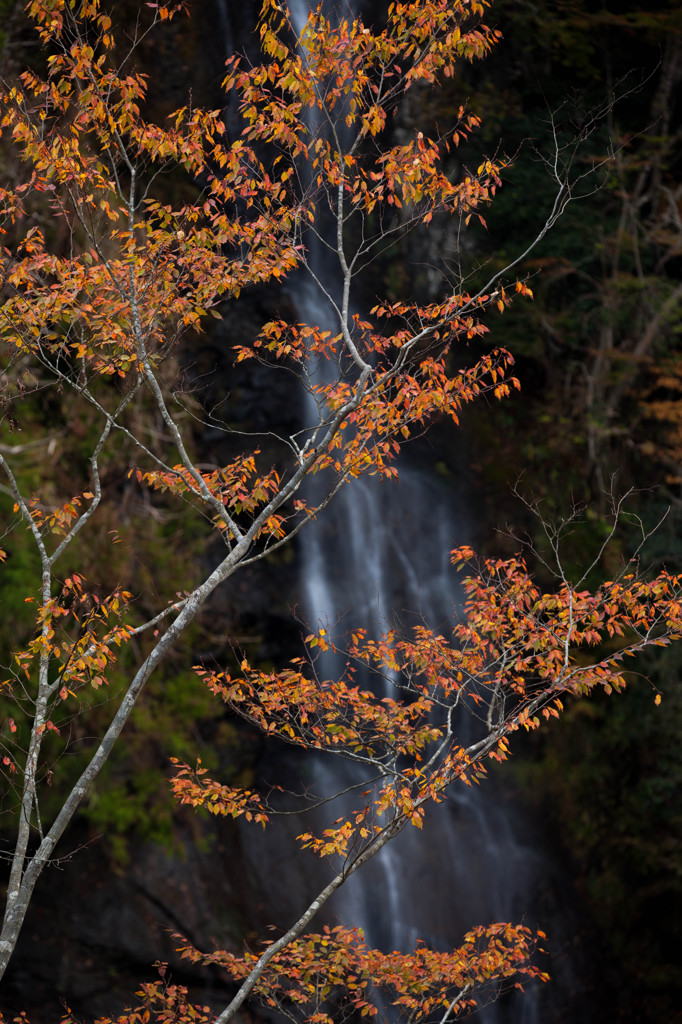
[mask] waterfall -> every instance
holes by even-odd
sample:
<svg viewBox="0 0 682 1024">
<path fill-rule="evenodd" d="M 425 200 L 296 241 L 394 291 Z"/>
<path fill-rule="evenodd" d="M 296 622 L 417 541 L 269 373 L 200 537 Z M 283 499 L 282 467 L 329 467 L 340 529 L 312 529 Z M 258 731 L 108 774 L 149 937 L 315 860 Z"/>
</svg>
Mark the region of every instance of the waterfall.
<svg viewBox="0 0 682 1024">
<path fill-rule="evenodd" d="M 459 945 L 468 928 L 498 921 L 544 925 L 537 917 L 537 891 L 550 888 L 548 864 L 515 826 L 516 810 L 500 799 L 498 788 L 492 784 L 454 789 L 448 800 L 427 813 L 423 832 L 409 826 L 345 884 L 325 909 L 326 922 L 362 928 L 369 944 L 388 950 L 411 951 L 419 938 L 440 951 Z M 336 633 L 363 626 L 376 637 L 396 620 L 406 629 L 418 622 L 445 632 L 457 611 L 458 600 L 448 556 L 450 549 L 468 541 L 469 513 L 459 489 L 436 479 L 434 472 L 401 459 L 398 482 L 359 478 L 346 485 L 323 513 L 300 534 L 301 581 L 299 607 L 310 626 L 329 625 Z M 244 830 L 244 851 L 251 870 L 250 888 L 266 901 L 275 921 L 289 925 L 311 893 L 319 890 L 326 880 L 319 863 L 298 849 L 294 837 L 312 824 L 284 816 L 273 823 L 264 840 Z M 340 758 L 321 757 L 295 763 L 289 778 L 282 780 L 283 762 L 276 762 L 277 781 L 326 799 L 358 783 L 356 767 Z M 309 276 L 301 273 L 292 277 L 287 287 L 298 321 L 338 332 L 331 304 Z M 538 1024 L 540 1020 L 540 997 L 536 989 L 478 1009 L 476 1019 L 485 1024 Z M 331 278 L 320 240 L 310 233 L 307 258 L 326 287 Z M 300 35 L 310 9 L 307 0 L 288 0 L 294 29 Z M 350 796 L 332 803 L 326 820 L 333 820 L 350 808 Z M 341 660 L 330 655 L 321 667 L 328 678 L 343 670 Z M 312 479 L 308 499 L 321 498 L 325 480 Z M 310 394 L 304 414 L 309 426 L 318 411 Z M 312 379 L 325 380 L 323 366 L 308 366 Z M 542 1021 L 554 1019 L 544 1000 Z"/>
<path fill-rule="evenodd" d="M 395 620 L 404 628 L 419 622 L 440 630 L 453 620 L 457 604 L 449 562 L 449 550 L 468 539 L 467 515 L 460 496 L 441 487 L 427 473 L 401 461 L 398 482 L 362 478 L 349 482 L 326 511 L 301 535 L 303 603 L 310 626 L 329 625 L 337 632 L 364 626 L 376 639 Z M 418 938 L 443 951 L 460 943 L 465 932 L 475 925 L 525 917 L 536 856 L 516 839 L 507 810 L 482 790 L 461 786 L 448 803 L 432 809 L 425 826 L 426 837 L 411 826 L 345 883 L 330 905 L 327 916 L 346 925 L 361 927 L 369 944 L 385 950 L 411 951 Z M 310 278 L 302 275 L 293 280 L 289 291 L 300 322 L 339 332 L 329 300 Z M 325 799 L 346 790 L 362 779 L 355 766 L 339 758 L 327 757 L 314 760 L 314 791 Z M 494 1003 L 477 1011 L 482 1024 L 538 1024 L 535 998 L 527 995 L 511 1007 Z M 310 235 L 307 258 L 331 295 L 327 256 L 316 236 Z M 299 37 L 310 9 L 306 0 L 288 0 L 294 29 Z M 338 367 L 321 359 L 321 366 L 309 368 L 312 379 L 327 382 Z M 352 809 L 352 796 L 332 803 L 331 820 Z M 332 676 L 341 669 L 340 659 L 331 655 L 321 662 L 324 675 Z M 311 481 L 311 500 L 323 498 L 324 479 Z M 313 398 L 308 395 L 307 422 L 315 423 L 318 411 Z"/>
</svg>

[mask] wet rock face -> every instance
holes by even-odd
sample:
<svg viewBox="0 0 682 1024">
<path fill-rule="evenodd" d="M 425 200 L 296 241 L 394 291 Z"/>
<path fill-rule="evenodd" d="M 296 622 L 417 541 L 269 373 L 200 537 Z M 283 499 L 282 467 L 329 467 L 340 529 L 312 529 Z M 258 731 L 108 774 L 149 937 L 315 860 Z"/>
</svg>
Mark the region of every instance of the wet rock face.
<svg viewBox="0 0 682 1024">
<path fill-rule="evenodd" d="M 224 1005 L 226 991 L 215 974 L 184 964 L 175 952 L 174 932 L 183 935 L 200 948 L 210 949 L 217 945 L 233 949 L 241 945 L 248 909 L 243 883 L 245 870 L 235 832 L 229 823 L 210 821 L 202 829 L 194 817 L 178 824 L 173 851 L 152 844 L 131 847 L 130 862 L 116 872 L 108 859 L 105 838 L 89 839 L 83 831 L 68 838 L 63 850 L 74 851 L 44 873 L 0 998 L 0 1009 L 8 1015 L 25 1009 L 32 1024 L 55 1024 L 66 1005 L 78 1016 L 114 1015 L 129 1005 L 140 983 L 155 979 L 154 963 L 170 962 L 174 979 L 188 985 L 197 1001 Z"/>
</svg>

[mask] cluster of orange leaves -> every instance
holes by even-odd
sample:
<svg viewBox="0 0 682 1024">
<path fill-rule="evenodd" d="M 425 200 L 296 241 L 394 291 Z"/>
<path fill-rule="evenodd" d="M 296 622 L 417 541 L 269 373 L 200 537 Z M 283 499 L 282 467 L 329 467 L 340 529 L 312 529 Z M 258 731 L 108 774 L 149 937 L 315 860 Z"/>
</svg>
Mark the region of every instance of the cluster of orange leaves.
<svg viewBox="0 0 682 1024">
<path fill-rule="evenodd" d="M 379 1015 L 377 1003 L 393 1005 L 402 1018 L 409 1021 L 427 1020 L 437 1013 L 442 1015 L 457 994 L 493 982 L 498 984 L 518 976 L 547 979 L 531 961 L 537 941 L 528 928 L 499 924 L 473 930 L 467 934 L 461 947 L 446 953 L 433 951 L 420 944 L 412 953 L 384 952 L 366 946 L 361 931 L 342 927 L 326 928 L 319 934 L 308 935 L 293 942 L 270 962 L 256 989 L 264 1004 L 275 1009 L 296 1009 L 309 1024 L 329 1024 L 357 1016 L 374 1018 Z M 191 962 L 221 966 L 238 982 L 247 976 L 258 959 L 256 952 L 238 956 L 222 951 L 210 954 L 202 954 L 185 944 L 180 950 Z M 471 1010 L 477 1002 L 465 996 L 458 1002 L 456 1016 Z"/>
<path fill-rule="evenodd" d="M 420 827 L 425 803 L 442 800 L 446 788 L 455 782 L 474 783 L 485 773 L 486 759 L 504 760 L 509 754 L 509 737 L 520 728 L 535 729 L 543 718 L 557 717 L 567 695 L 586 695 L 599 686 L 609 694 L 625 686 L 623 658 L 649 645 L 666 644 L 682 635 L 680 578 L 663 573 L 649 583 L 632 575 L 602 584 L 594 593 L 572 589 L 567 583 L 551 594 L 539 591 L 521 558 L 477 562 L 469 547 L 453 551 L 453 562 L 475 569 L 464 581 L 464 616 L 447 637 L 421 626 L 405 637 L 392 630 L 376 641 L 358 629 L 346 645 L 347 666 L 343 679 L 322 679 L 300 658 L 286 670 L 265 672 L 242 660 L 239 675 L 197 667 L 198 674 L 213 693 L 262 732 L 310 750 L 345 753 L 384 774 L 383 782 L 373 789 L 353 818 L 341 819 L 317 837 L 307 832 L 298 839 L 321 856 L 347 858 L 357 846 L 382 832 L 387 811 Z M 266 824 L 268 799 L 211 781 L 205 771 L 179 764 L 172 788 L 179 802 L 206 806 L 214 813 L 237 815 L 245 813 Z M 450 724 L 453 707 L 485 720 L 487 710 L 498 702 L 504 710 L 480 730 L 482 742 L 475 748 L 464 748 Z M 394 695 L 360 687 L 354 678 L 365 665 Z M 339 650 L 323 629 L 307 638 L 311 651 Z"/>
<path fill-rule="evenodd" d="M 57 661 L 61 700 L 67 699 L 69 686 L 85 682 L 96 687 L 107 683 L 106 669 L 115 659 L 114 647 L 119 648 L 129 640 L 134 628 L 120 620 L 132 598 L 132 593 L 118 588 L 109 595 L 102 597 L 84 590 L 84 578 L 75 572 L 64 581 L 61 595 L 38 607 L 36 616 L 37 634 L 24 650 L 14 652 L 14 661 L 26 678 L 30 678 L 30 667 L 35 658 L 45 654 Z M 69 626 L 75 636 L 69 635 Z"/>
<path fill-rule="evenodd" d="M 275 186 L 265 184 L 265 169 L 257 180 L 241 175 L 245 166 L 258 175 L 258 158 L 238 140 L 231 148 L 225 145 L 221 112 L 179 109 L 164 129 L 143 119 L 140 109 L 146 95 L 145 75 L 117 73 L 111 22 L 96 2 L 80 5 L 79 24 L 88 26 L 88 44 L 81 37 L 70 43 L 73 12 L 64 0 L 48 4 L 37 0 L 28 7 L 45 43 L 61 46 L 50 55 L 45 79 L 29 71 L 1 97 L 0 127 L 32 169 L 29 183 L 0 192 L 0 227 L 10 225 L 26 213 L 25 200 L 30 191 L 46 194 L 58 218 L 75 218 L 106 235 L 106 244 L 77 247 L 67 256 L 52 254 L 42 230 L 32 226 L 14 252 L 5 249 L 4 278 L 15 294 L 5 304 L 5 338 L 19 350 L 61 352 L 87 360 L 92 372 L 123 376 L 140 368 L 135 336 L 142 331 L 148 351 L 161 350 L 171 335 L 168 326 L 195 327 L 225 294 L 237 295 L 245 284 L 285 274 L 297 261 L 288 239 L 290 213 L 273 203 L 270 215 L 239 218 L 225 211 L 230 198 L 252 206 L 254 194 L 266 203 Z M 153 170 L 170 162 L 181 165 L 195 179 L 208 176 L 209 185 L 198 201 L 173 207 L 145 198 L 132 224 L 113 169 L 122 162 Z M 154 5 L 163 20 L 185 5 Z M 222 164 L 224 179 L 213 171 Z"/>
<path fill-rule="evenodd" d="M 10 693 L 17 687 L 23 689 L 33 676 L 46 672 L 48 664 L 51 677 L 49 692 L 55 707 L 71 699 L 75 708 L 81 704 L 83 687 L 96 689 L 109 683 L 109 671 L 117 659 L 117 652 L 129 642 L 134 630 L 124 619 L 132 594 L 120 587 L 104 597 L 86 590 L 84 577 L 74 571 L 63 583 L 60 595 L 36 607 L 36 632 L 25 647 L 14 650 L 10 665 L 11 675 L 0 681 L 0 692 Z M 0 739 L 3 767 L 13 775 L 18 771 L 15 744 L 21 749 L 25 737 L 11 716 L 7 718 L 10 737 Z M 50 716 L 38 728 L 38 733 L 60 733 L 60 728 Z M 33 603 L 35 598 L 27 597 L 25 603 Z M 54 517 L 46 516 L 46 522 L 51 523 Z"/>
<path fill-rule="evenodd" d="M 193 473 L 180 464 L 169 470 L 155 470 L 144 472 L 138 469 L 129 471 L 139 482 L 161 492 L 167 491 L 178 496 L 191 496 L 203 500 L 202 483 L 208 493 L 232 513 L 254 515 L 278 490 L 281 478 L 275 469 L 257 476 L 256 457 L 260 454 L 257 448 L 251 455 L 238 458 L 223 468 L 201 473 L 197 469 Z M 279 538 L 283 536 L 283 517 L 275 514 L 267 519 L 260 534 Z M 212 521 L 219 530 L 226 530 L 226 522 L 215 516 Z"/>
</svg>

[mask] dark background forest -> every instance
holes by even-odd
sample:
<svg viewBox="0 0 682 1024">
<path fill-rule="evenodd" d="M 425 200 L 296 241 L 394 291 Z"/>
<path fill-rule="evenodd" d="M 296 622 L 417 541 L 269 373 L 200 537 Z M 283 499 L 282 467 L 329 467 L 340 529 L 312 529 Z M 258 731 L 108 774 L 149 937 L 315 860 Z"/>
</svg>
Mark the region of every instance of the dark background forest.
<svg viewBox="0 0 682 1024">
<path fill-rule="evenodd" d="M 397 132 L 421 121 L 446 123 L 465 99 L 483 122 L 470 151 L 515 156 L 483 228 L 470 229 L 466 244 L 471 276 L 508 264 L 540 229 L 551 201 L 550 126 L 587 166 L 598 160 L 602 168 L 521 270 L 534 291 L 534 302 L 521 301 L 496 320 L 491 340 L 514 353 L 521 392 L 473 413 L 459 433 L 440 425 L 418 445 L 418 459 L 469 506 L 474 546 L 486 553 L 507 555 L 526 537 L 538 556 L 534 568 L 542 579 L 543 536 L 525 500 L 540 502 L 545 517 L 559 519 L 580 506 L 582 526 L 566 540 L 571 569 L 590 563 L 603 544 L 612 497 L 629 492 L 630 516 L 608 558 L 617 558 L 638 543 L 639 522 L 654 533 L 642 555 L 642 564 L 682 571 L 682 364 L 680 327 L 682 304 L 682 5 L 675 0 L 651 10 L 640 2 L 572 0 L 498 0 L 486 18 L 504 34 L 495 53 L 422 104 L 418 92 L 392 128 Z M 201 944 L 209 927 L 233 943 L 272 915 L 248 893 L 246 855 L 234 826 L 204 821 L 175 808 L 162 776 L 170 755 L 202 760 L 242 784 L 258 776 L 268 755 L 257 737 L 217 712 L 189 669 L 200 651 L 228 660 L 237 644 L 266 665 L 298 652 L 300 628 L 290 623 L 297 592 L 296 553 L 264 565 L 217 599 L 152 684 L 69 841 L 63 860 L 42 881 L 0 1008 L 29 1010 L 34 1021 L 57 1019 L 61 999 L 79 1014 L 113 1012 L 155 960 L 172 960 L 175 928 Z M 581 1020 L 682 1022 L 682 696 L 679 653 L 674 647 L 638 665 L 626 693 L 609 700 L 601 696 L 571 706 L 562 720 L 525 739 L 496 783 L 554 859 L 574 902 L 581 999 L 590 1003 Z M 196 104 L 220 106 L 220 73 L 226 47 L 252 48 L 257 6 L 200 0 L 192 5 L 192 16 L 144 51 L 150 75 L 150 106 L 161 116 L 183 103 L 189 88 Z M 286 307 L 287 294 L 261 288 L 238 302 L 212 334 L 194 338 L 178 355 L 178 372 L 201 382 L 202 400 L 214 406 L 229 394 L 231 420 L 259 431 L 296 415 L 285 382 L 275 391 L 252 370 L 230 368 L 218 353 L 252 333 L 265 312 Z M 32 423 L 48 416 L 59 428 L 60 465 L 79 468 L 79 440 L 86 430 L 55 397 L 50 406 L 28 405 L 1 439 L 7 446 L 30 440 Z M 0 2 L 3 78 L 41 59 L 18 3 Z M 31 555 L 14 558 L 3 575 L 0 644 L 4 649 L 32 624 L 21 603 Z M 194 561 L 212 557 L 173 515 L 158 515 L 158 550 L 173 548 L 168 573 L 192 575 Z M 448 246 L 447 226 L 435 221 L 412 288 L 429 296 L 431 255 Z M 389 292 L 403 286 L 407 263 L 398 247 L 377 270 Z M 130 522 L 148 514 L 132 484 L 121 483 L 118 515 Z M 105 554 L 114 579 L 122 559 L 143 590 L 145 552 Z M 132 23 L 141 4 L 119 0 L 114 17 Z M 577 1021 L 577 1007 L 557 1010 L 553 1020 Z M 212 439 L 196 429 L 195 448 L 209 451 Z M 11 151 L 0 152 L 4 175 L 14 173 Z M 97 733 L 99 708 L 94 707 L 88 727 Z M 663 696 L 656 707 L 649 679 Z M 169 177 L 167 190 L 188 187 Z M 36 479 L 46 469 L 34 455 Z"/>
</svg>

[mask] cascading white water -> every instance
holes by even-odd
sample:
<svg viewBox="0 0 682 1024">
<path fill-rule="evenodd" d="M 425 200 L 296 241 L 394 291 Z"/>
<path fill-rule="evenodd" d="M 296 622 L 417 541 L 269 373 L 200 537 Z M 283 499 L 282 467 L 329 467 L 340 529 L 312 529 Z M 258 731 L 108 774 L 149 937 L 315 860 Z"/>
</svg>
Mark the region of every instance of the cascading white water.
<svg viewBox="0 0 682 1024">
<path fill-rule="evenodd" d="M 453 486 L 441 486 L 430 471 L 401 462 L 398 483 L 361 479 L 350 482 L 320 517 L 301 534 L 301 604 L 311 625 L 340 622 L 340 630 L 363 626 L 377 637 L 387 623 L 397 620 L 406 628 L 418 621 L 443 630 L 456 612 L 457 599 L 448 557 L 449 549 L 466 541 L 469 531 L 462 499 Z M 470 926 L 498 921 L 521 921 L 534 911 L 533 892 L 546 868 L 531 848 L 519 840 L 513 826 L 513 809 L 500 802 L 493 787 L 457 788 L 448 802 L 431 810 L 422 833 L 410 827 L 343 886 L 326 910 L 327 920 L 363 928 L 368 943 L 384 949 L 411 950 L 418 938 L 441 950 L 457 946 Z M 264 841 L 244 832 L 245 855 L 251 863 L 253 891 L 272 892 L 272 878 L 278 878 L 276 913 L 283 924 L 295 919 L 309 890 L 317 891 L 321 867 L 296 852 L 294 837 L 312 824 L 284 817 L 268 831 Z M 299 321 L 338 333 L 332 306 L 310 277 L 300 273 L 287 288 Z M 326 799 L 358 782 L 354 766 L 337 758 L 314 759 L 302 768 L 303 784 L 308 791 Z M 477 1018 L 485 1024 L 539 1024 L 539 1004 L 532 991 L 520 997 L 480 1009 Z M 329 282 L 328 256 L 313 233 L 307 240 L 307 258 L 317 277 Z M 289 0 L 294 30 L 300 35 L 310 9 L 307 0 Z M 350 796 L 331 806 L 330 818 L 339 817 L 350 804 Z M 328 658 L 323 667 L 329 677 L 343 668 L 340 661 Z M 307 423 L 314 422 L 317 408 L 308 395 Z M 325 370 L 311 366 L 308 371 L 320 381 Z M 225 0 L 218 0 L 225 15 Z"/>
<path fill-rule="evenodd" d="M 406 626 L 418 621 L 439 629 L 452 620 L 456 602 L 448 556 L 450 549 L 466 540 L 467 527 L 461 502 L 435 485 L 428 475 L 402 464 L 399 483 L 362 479 L 347 484 L 321 518 L 302 534 L 302 585 L 307 616 L 312 626 L 339 621 L 344 631 L 363 626 L 377 637 L 394 618 Z M 360 872 L 352 876 L 335 897 L 329 912 L 346 925 L 361 927 L 368 943 L 384 949 L 410 951 L 419 938 L 442 950 L 459 943 L 468 927 L 500 920 L 513 920 L 529 891 L 532 852 L 517 843 L 504 808 L 492 806 L 481 794 L 462 787 L 450 804 L 433 809 L 430 817 L 431 843 L 412 827 L 404 832 Z M 293 282 L 290 292 L 299 321 L 338 333 L 339 326 L 327 297 L 308 277 Z M 347 789 L 360 779 L 354 766 L 335 758 L 315 760 L 315 790 L 325 798 Z M 509 1017 L 494 1004 L 478 1011 L 483 1024 L 499 1024 L 504 1018 L 519 1024 L 537 1024 L 532 996 Z M 318 278 L 326 276 L 328 259 L 318 239 L 311 234 L 307 257 Z M 299 37 L 309 13 L 308 0 L 288 0 L 294 29 Z M 338 367 L 323 364 L 309 371 L 321 381 Z M 333 805 L 333 818 L 352 808 L 351 797 Z M 329 675 L 342 666 L 331 656 L 322 665 Z M 317 406 L 308 395 L 308 422 L 316 422 Z"/>
</svg>

